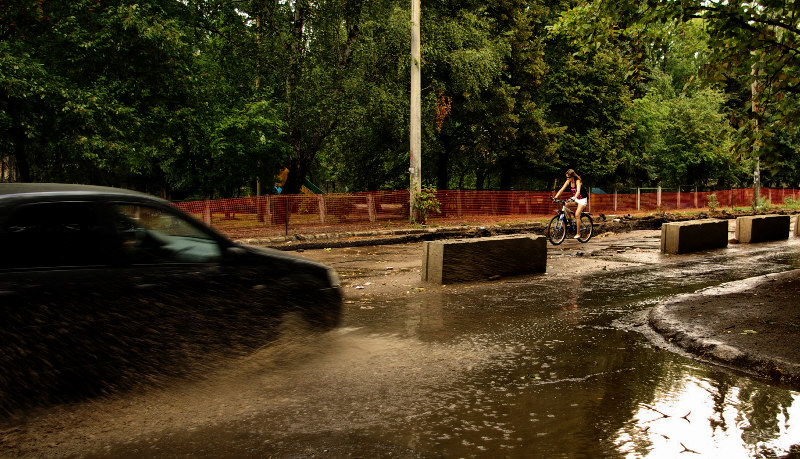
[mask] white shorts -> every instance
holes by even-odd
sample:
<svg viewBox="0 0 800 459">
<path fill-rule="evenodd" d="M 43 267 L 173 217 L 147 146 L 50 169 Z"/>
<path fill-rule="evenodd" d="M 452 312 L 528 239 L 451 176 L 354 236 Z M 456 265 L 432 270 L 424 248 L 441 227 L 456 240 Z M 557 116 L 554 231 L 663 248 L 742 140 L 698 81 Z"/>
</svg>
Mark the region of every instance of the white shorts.
<svg viewBox="0 0 800 459">
<path fill-rule="evenodd" d="M 578 205 L 585 206 L 587 205 L 587 198 L 583 198 L 581 199 L 575 199 L 575 201 Z"/>
</svg>

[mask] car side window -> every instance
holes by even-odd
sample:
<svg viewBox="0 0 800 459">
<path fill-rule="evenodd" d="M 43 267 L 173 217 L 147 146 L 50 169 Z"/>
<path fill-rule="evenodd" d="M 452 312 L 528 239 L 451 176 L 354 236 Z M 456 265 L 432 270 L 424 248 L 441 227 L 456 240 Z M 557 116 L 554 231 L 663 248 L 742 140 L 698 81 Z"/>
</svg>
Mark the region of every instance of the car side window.
<svg viewBox="0 0 800 459">
<path fill-rule="evenodd" d="M 105 265 L 113 264 L 119 248 L 119 241 L 110 229 L 103 225 L 95 204 L 90 202 L 45 202 L 22 206 L 13 211 L 0 230 L 0 268 L 36 268 Z"/>
<path fill-rule="evenodd" d="M 206 263 L 220 261 L 223 252 L 215 239 L 180 216 L 159 208 L 142 205 L 124 204 L 116 204 L 112 206 L 114 227 L 122 242 L 122 250 L 128 262 L 135 264 L 166 263 Z"/>
</svg>

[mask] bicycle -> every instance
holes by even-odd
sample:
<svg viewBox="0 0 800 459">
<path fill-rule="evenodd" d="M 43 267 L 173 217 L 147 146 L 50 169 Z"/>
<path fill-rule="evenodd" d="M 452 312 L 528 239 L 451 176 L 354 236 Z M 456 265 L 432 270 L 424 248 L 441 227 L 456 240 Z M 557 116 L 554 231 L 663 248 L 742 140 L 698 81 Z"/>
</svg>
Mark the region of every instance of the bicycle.
<svg viewBox="0 0 800 459">
<path fill-rule="evenodd" d="M 568 233 L 572 235 L 577 234 L 580 236 L 577 240 L 582 243 L 588 242 L 591 238 L 593 234 L 593 221 L 589 213 L 582 212 L 580 218 L 580 233 L 577 233 L 578 229 L 573 211 L 567 207 L 566 203 L 572 201 L 572 199 L 564 200 L 551 198 L 554 202 L 561 203 L 562 207 L 550 221 L 547 228 L 547 237 L 553 245 L 558 245 L 562 243 Z"/>
</svg>

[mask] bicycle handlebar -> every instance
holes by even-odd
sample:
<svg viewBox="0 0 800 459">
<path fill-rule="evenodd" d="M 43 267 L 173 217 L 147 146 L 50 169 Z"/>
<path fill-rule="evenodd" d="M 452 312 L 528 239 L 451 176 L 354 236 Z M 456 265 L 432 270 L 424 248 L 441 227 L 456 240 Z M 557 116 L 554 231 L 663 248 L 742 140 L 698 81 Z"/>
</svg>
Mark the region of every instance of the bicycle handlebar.
<svg viewBox="0 0 800 459">
<path fill-rule="evenodd" d="M 554 202 L 562 203 L 563 204 L 575 200 L 572 198 L 566 199 L 566 200 L 554 198 L 551 197 L 551 200 Z"/>
</svg>

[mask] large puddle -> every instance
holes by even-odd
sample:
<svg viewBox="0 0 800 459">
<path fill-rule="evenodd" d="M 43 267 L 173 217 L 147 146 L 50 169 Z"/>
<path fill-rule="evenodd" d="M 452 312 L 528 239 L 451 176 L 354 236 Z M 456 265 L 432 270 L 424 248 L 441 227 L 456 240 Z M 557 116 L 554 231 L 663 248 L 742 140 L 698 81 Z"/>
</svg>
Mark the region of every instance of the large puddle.
<svg viewBox="0 0 800 459">
<path fill-rule="evenodd" d="M 666 297 L 733 280 L 799 267 L 797 243 L 781 243 L 757 248 L 734 248 L 711 256 L 683 258 L 681 262 L 646 265 L 576 278 L 550 275 L 453 291 L 443 290 L 348 309 L 343 327 L 320 337 L 290 326 L 281 341 L 250 356 L 209 370 L 202 378 L 95 402 L 55 408 L 2 433 L 1 455 L 116 457 L 146 456 L 361 457 L 769 457 L 784 455 L 800 440 L 800 393 L 662 349 L 641 334 L 616 325 Z"/>
</svg>

